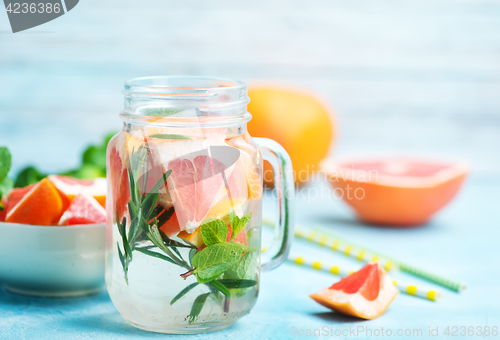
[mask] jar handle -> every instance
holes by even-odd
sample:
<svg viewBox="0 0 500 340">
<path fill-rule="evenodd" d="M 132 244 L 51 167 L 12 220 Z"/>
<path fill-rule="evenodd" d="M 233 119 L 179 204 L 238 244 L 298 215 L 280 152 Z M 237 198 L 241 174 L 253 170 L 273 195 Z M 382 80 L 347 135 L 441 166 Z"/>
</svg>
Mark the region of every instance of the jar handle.
<svg viewBox="0 0 500 340">
<path fill-rule="evenodd" d="M 273 170 L 277 201 L 277 214 L 276 223 L 274 231 L 274 239 L 273 243 L 266 252 L 268 260 L 261 265 L 261 270 L 266 271 L 272 270 L 280 265 L 287 259 L 293 238 L 294 232 L 293 200 L 295 192 L 294 185 L 292 164 L 289 156 L 282 146 L 273 140 L 265 138 L 253 138 L 261 150 L 264 159 L 268 161 L 272 166 Z"/>
</svg>

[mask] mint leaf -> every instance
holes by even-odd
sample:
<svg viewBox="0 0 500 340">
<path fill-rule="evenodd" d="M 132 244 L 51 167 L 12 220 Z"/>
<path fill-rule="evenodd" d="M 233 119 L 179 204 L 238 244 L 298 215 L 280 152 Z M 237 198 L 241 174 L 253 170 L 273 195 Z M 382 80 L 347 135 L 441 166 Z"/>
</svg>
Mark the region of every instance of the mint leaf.
<svg viewBox="0 0 500 340">
<path fill-rule="evenodd" d="M 14 181 L 10 178 L 6 178 L 2 181 L 0 181 L 0 198 L 4 195 L 8 194 L 8 193 L 14 186 Z"/>
<path fill-rule="evenodd" d="M 106 173 L 105 169 L 102 169 L 92 164 L 83 164 L 79 169 L 71 170 L 60 173 L 60 175 L 72 177 L 80 179 L 93 179 L 97 177 L 106 177 Z"/>
<path fill-rule="evenodd" d="M 224 243 L 217 243 L 210 246 L 197 253 L 193 258 L 192 262 L 195 268 L 194 272 L 196 275 L 199 283 L 205 283 L 214 280 L 237 262 L 241 257 L 243 252 L 243 248 L 241 244 L 232 242 L 228 242 Z"/>
<path fill-rule="evenodd" d="M 159 117 L 167 117 L 180 112 L 184 111 L 184 109 L 166 108 L 146 108 L 141 110 L 144 115 Z"/>
<path fill-rule="evenodd" d="M 225 243 L 229 229 L 227 225 L 221 219 L 215 219 L 200 226 L 200 230 L 204 244 L 208 247 L 214 244 L 221 243 Z"/>
<path fill-rule="evenodd" d="M 220 279 L 212 282 L 218 282 L 222 284 L 227 288 L 229 289 L 233 289 L 248 288 L 256 285 L 257 281 L 253 280 L 239 279 Z"/>
<path fill-rule="evenodd" d="M 0 147 L 0 182 L 2 182 L 7 176 L 10 170 L 12 162 L 12 157 L 7 147 Z"/>
<path fill-rule="evenodd" d="M 246 213 L 241 219 L 239 218 L 236 216 L 236 218 L 238 218 L 238 222 L 233 226 L 232 224 L 232 233 L 231 240 L 234 240 L 238 235 L 245 227 L 249 222 L 251 218 L 252 213 Z"/>
<path fill-rule="evenodd" d="M 234 225 L 235 227 L 239 222 L 239 218 L 233 209 L 230 209 L 229 214 L 229 219 L 232 231 L 234 229 Z"/>
<path fill-rule="evenodd" d="M 176 134 L 163 134 L 160 133 L 156 134 L 152 134 L 148 136 L 152 138 L 166 139 L 170 139 L 179 140 L 183 139 L 188 140 L 192 140 L 193 138 L 184 135 Z"/>
<path fill-rule="evenodd" d="M 36 168 L 32 166 L 28 166 L 19 172 L 16 178 L 14 185 L 16 187 L 24 187 L 38 182 L 42 179 L 46 177 L 46 175 L 39 172 Z"/>
<path fill-rule="evenodd" d="M 92 145 L 87 147 L 83 153 L 82 158 L 82 165 L 93 165 L 98 168 L 104 172 L 106 171 L 106 146 L 98 146 Z"/>
<path fill-rule="evenodd" d="M 246 252 L 242 258 L 238 260 L 235 264 L 226 271 L 224 275 L 224 279 L 254 279 L 255 277 L 257 265 L 257 258 L 258 260 L 257 252 Z"/>
</svg>

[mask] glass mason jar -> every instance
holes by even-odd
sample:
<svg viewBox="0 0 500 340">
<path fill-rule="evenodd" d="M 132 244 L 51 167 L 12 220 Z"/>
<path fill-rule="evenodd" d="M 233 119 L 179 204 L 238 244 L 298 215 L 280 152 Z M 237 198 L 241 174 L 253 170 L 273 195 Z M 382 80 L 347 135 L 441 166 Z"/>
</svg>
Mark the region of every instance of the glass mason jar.
<svg viewBox="0 0 500 340">
<path fill-rule="evenodd" d="M 120 115 L 124 123 L 122 130 L 109 141 L 107 156 L 108 182 L 106 250 L 106 281 L 109 294 L 118 311 L 132 325 L 146 330 L 169 333 L 196 333 L 214 331 L 228 327 L 250 311 L 258 298 L 260 269 L 274 269 L 286 259 L 293 235 L 291 202 L 294 192 L 291 162 L 284 149 L 271 139 L 251 138 L 245 127 L 251 116 L 246 109 L 248 101 L 246 85 L 241 82 L 222 79 L 193 77 L 145 77 L 125 82 L 125 109 Z M 261 262 L 262 171 L 264 158 L 273 165 L 278 202 L 274 243 L 263 255 L 267 259 Z"/>
</svg>

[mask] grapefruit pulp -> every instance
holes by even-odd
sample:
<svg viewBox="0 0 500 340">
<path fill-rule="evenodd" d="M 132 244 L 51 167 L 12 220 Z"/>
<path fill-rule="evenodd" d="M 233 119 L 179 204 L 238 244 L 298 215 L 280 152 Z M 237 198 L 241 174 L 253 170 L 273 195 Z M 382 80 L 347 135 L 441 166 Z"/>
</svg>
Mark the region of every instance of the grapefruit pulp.
<svg viewBox="0 0 500 340">
<path fill-rule="evenodd" d="M 106 223 L 106 212 L 104 208 L 100 205 L 96 199 L 91 196 L 84 194 L 80 194 L 74 198 L 71 204 L 61 217 L 58 224 L 61 225 L 94 224 L 95 223 Z"/>
<path fill-rule="evenodd" d="M 115 147 L 112 147 L 109 152 L 108 170 L 111 189 L 112 201 L 115 206 L 118 217 L 121 220 L 126 213 L 127 205 L 130 199 L 130 192 L 128 174 L 118 151 Z M 112 218 L 116 218 L 115 214 Z"/>
<path fill-rule="evenodd" d="M 169 162 L 167 168 L 173 170 L 167 181 L 170 193 L 174 198 L 174 203 L 175 213 L 180 230 L 194 231 L 206 217 L 212 207 L 218 202 L 228 195 L 239 195 L 240 191 L 238 182 L 239 178 L 233 178 L 231 169 L 227 169 L 223 163 L 209 156 L 204 155 L 197 156 L 192 160 L 188 158 L 178 158 Z M 226 177 L 229 188 L 225 188 L 223 173 Z M 165 226 L 164 228 L 167 235 L 172 234 Z M 176 225 L 172 223 L 172 228 Z M 237 176 L 242 177 L 244 181 L 244 176 Z"/>
<path fill-rule="evenodd" d="M 249 142 L 245 138 L 243 135 L 238 137 L 232 138 L 227 140 L 228 144 L 239 149 L 240 151 L 240 161 L 243 165 L 247 182 L 248 194 L 248 199 L 258 199 L 262 197 L 263 190 L 262 187 L 262 180 L 254 164 L 253 165 L 253 160 L 260 159 L 259 150 Z"/>
<path fill-rule="evenodd" d="M 356 212 L 361 219 L 369 223 L 390 225 L 409 226 L 421 225 L 428 221 L 432 215 L 441 209 L 455 196 L 462 184 L 468 172 L 468 167 L 461 163 L 450 163 L 402 158 L 390 158 L 371 161 L 365 161 L 335 162 L 331 160 L 324 160 L 321 164 L 321 169 L 325 172 L 333 187 Z"/>
<path fill-rule="evenodd" d="M 342 279 L 330 287 L 309 296 L 320 304 L 337 312 L 365 319 L 373 319 L 383 314 L 399 292 L 386 272 L 378 263 L 369 263 L 358 271 Z"/>
<path fill-rule="evenodd" d="M 84 180 L 66 176 L 56 175 L 49 175 L 48 178 L 61 194 L 62 197 L 67 197 L 69 204 L 78 195 L 83 193 L 94 197 L 103 208 L 105 206 L 107 183 L 105 178 L 96 178 L 92 180 Z"/>
<path fill-rule="evenodd" d="M 188 233 L 185 231 L 181 231 L 177 236 L 180 238 L 197 247 L 198 251 L 204 249 L 205 247 L 200 230 L 200 226 L 192 233 Z M 235 238 L 234 241 L 242 244 L 247 245 L 247 241 L 246 234 L 247 232 L 245 227 Z M 230 224 L 228 224 L 229 231 L 226 239 L 226 243 L 230 241 L 232 236 L 232 232 Z"/>
<path fill-rule="evenodd" d="M 23 198 L 25 194 L 31 190 L 31 188 L 36 184 L 32 184 L 22 188 L 15 188 L 9 191 L 7 196 L 3 196 L 1 202 L 4 208 L 0 213 L 0 221 L 5 221 L 6 216 L 9 211 Z"/>
</svg>

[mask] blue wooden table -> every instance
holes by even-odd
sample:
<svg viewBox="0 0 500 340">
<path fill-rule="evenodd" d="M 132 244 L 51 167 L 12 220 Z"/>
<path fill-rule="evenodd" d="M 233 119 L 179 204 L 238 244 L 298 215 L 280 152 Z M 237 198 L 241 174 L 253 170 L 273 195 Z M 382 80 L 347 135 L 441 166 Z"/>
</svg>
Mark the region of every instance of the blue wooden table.
<svg viewBox="0 0 500 340">
<path fill-rule="evenodd" d="M 500 262 L 500 248 L 497 243 L 500 235 L 500 183 L 487 183 L 472 177 L 454 201 L 427 225 L 413 229 L 391 229 L 360 224 L 341 201 L 331 198 L 308 199 L 304 196 L 297 199 L 297 220 L 302 224 L 312 226 L 319 223 L 344 237 L 440 274 L 465 281 L 469 288 L 459 295 L 402 273 L 397 273 L 392 276 L 424 287 L 432 287 L 442 292 L 441 301 L 433 302 L 401 294 L 394 301 L 386 313 L 377 319 L 367 321 L 336 314 L 315 303 L 308 295 L 333 284 L 339 277 L 287 263 L 272 272 L 262 273 L 259 300 L 250 314 L 228 329 L 219 332 L 192 336 L 189 338 L 212 339 L 270 339 L 311 338 L 298 336 L 316 330 L 323 331 L 318 338 L 370 338 L 370 331 L 375 333 L 390 330 L 396 339 L 398 333 L 413 335 L 406 338 L 428 338 L 430 329 L 439 331 L 439 338 L 449 338 L 444 333 L 447 327 L 470 327 L 477 333 L 479 327 L 500 327 L 500 274 L 497 267 Z M 24 297 L 0 290 L 0 339 L 135 339 L 160 338 L 166 335 L 146 332 L 130 326 L 117 312 L 105 291 L 88 297 L 65 299 L 53 299 Z M 310 244 L 296 239 L 292 250 L 329 260 L 343 266 L 360 267 L 359 262 L 325 249 L 318 249 Z M 325 184 L 320 181 L 306 188 L 310 193 Z M 270 200 L 266 202 L 268 212 L 273 206 Z M 186 338 L 186 336 L 168 336 L 168 338 Z M 496 338 L 491 335 L 485 339 Z"/>
</svg>

